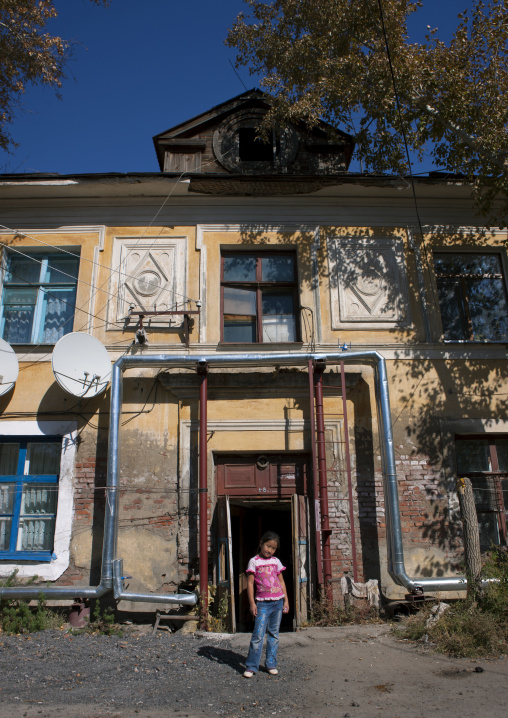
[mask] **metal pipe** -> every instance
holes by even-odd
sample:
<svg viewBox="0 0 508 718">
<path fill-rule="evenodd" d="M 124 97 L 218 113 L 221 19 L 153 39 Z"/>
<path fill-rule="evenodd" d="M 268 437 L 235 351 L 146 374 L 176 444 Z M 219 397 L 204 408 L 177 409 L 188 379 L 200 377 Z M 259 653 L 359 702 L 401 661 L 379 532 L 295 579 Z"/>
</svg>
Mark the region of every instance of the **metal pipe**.
<svg viewBox="0 0 508 718">
<path fill-rule="evenodd" d="M 128 592 L 124 590 L 123 559 L 117 559 L 113 561 L 114 587 L 114 599 L 119 600 L 140 601 L 152 603 L 160 603 L 179 604 L 191 606 L 195 606 L 197 602 L 197 597 L 195 593 L 190 592 L 186 592 L 182 594 L 151 594 Z"/>
<path fill-rule="evenodd" d="M 353 581 L 358 582 L 358 570 L 356 550 L 356 542 L 354 518 L 353 493 L 351 469 L 349 443 L 349 433 L 347 411 L 347 405 L 346 390 L 344 362 L 342 360 L 340 364 L 341 375 L 343 414 L 343 426 L 345 446 L 345 454 L 347 474 L 350 525 L 351 535 L 352 565 L 353 563 Z"/>
<path fill-rule="evenodd" d="M 324 583 L 326 595 L 329 600 L 333 600 L 333 592 L 331 582 L 332 577 L 331 552 L 330 540 L 331 538 L 331 533 L 329 521 L 329 508 L 327 484 L 326 454 L 325 451 L 325 432 L 323 407 L 322 377 L 325 366 L 325 361 L 314 362 L 316 410 L 317 440 L 317 447 L 319 472 L 320 507 Z"/>
<path fill-rule="evenodd" d="M 320 586 L 323 584 L 323 573 L 320 524 L 319 517 L 320 513 L 319 508 L 319 492 L 318 465 L 316 441 L 315 412 L 314 370 L 314 365 L 312 360 L 308 360 L 309 387 L 310 428 L 311 438 L 312 466 L 314 513 L 315 533 L 316 567 L 317 581 Z"/>
<path fill-rule="evenodd" d="M 121 410 L 121 372 L 133 367 L 188 367 L 203 362 L 214 367 L 222 367 L 272 365 L 293 366 L 306 364 L 310 361 L 326 361 L 338 364 L 342 361 L 348 364 L 361 362 L 373 366 L 375 370 L 376 402 L 377 406 L 383 471 L 385 502 L 387 516 L 388 572 L 395 582 L 411 590 L 420 588 L 431 591 L 467 590 L 467 579 L 463 576 L 444 578 L 410 578 L 405 569 L 392 432 L 388 385 L 385 359 L 376 351 L 359 352 L 334 352 L 323 354 L 284 353 L 204 355 L 136 355 L 124 356 L 117 360 L 113 368 L 111 401 L 115 419 L 111 424 L 108 457 L 108 483 L 118 477 L 118 443 L 119 417 Z M 77 597 L 96 598 L 113 588 L 109 575 L 112 570 L 108 568 L 98 587 L 51 587 L 43 589 L 44 596 L 55 599 Z M 103 550 L 106 567 L 112 565 L 112 551 L 111 530 L 116 538 L 116 514 L 114 509 L 110 516 L 106 511 L 105 526 L 105 544 Z M 9 587 L 0 589 L 0 597 L 23 598 L 37 598 L 42 589 L 36 587 Z M 147 594 L 145 599 L 149 602 L 151 594 Z M 116 507 L 116 494 L 115 502 L 109 502 Z"/>
<path fill-rule="evenodd" d="M 207 479 L 207 393 L 208 367 L 206 362 L 200 362 L 197 369 L 200 377 L 199 420 L 199 487 L 198 491 L 199 501 L 199 558 L 200 592 L 204 610 L 204 614 L 206 617 L 208 602 L 208 538 L 207 505 L 208 492 Z"/>
</svg>

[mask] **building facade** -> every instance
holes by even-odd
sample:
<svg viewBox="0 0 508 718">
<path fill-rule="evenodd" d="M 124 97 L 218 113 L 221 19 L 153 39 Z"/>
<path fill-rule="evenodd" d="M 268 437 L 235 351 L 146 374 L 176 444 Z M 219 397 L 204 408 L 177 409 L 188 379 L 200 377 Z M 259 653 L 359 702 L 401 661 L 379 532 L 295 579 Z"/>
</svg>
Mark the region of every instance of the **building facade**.
<svg viewBox="0 0 508 718">
<path fill-rule="evenodd" d="M 377 579 L 384 599 L 399 599 L 409 589 L 396 583 L 390 570 L 390 514 L 383 477 L 383 442 L 378 415 L 376 369 L 368 358 L 373 352 L 386 362 L 394 458 L 406 570 L 415 580 L 459 575 L 463 540 L 454 479 L 460 475 L 472 476 L 483 547 L 505 543 L 508 478 L 506 231 L 482 229 L 472 210 L 470 186 L 459 178 L 435 174 L 415 180 L 419 219 L 410 189 L 402 178 L 348 173 L 354 140 L 325 126 L 285 128 L 259 140 L 256 130 L 270 99 L 253 90 L 153 138 L 161 172 L 123 175 L 16 175 L 0 177 L 2 264 L 1 338 L 13 347 L 21 368 L 14 388 L 0 396 L 0 575 L 32 578 L 70 589 L 98 585 L 101 575 L 105 518 L 111 508 L 107 480 L 111 402 L 110 390 L 91 398 L 68 395 L 55 380 L 51 363 L 53 347 L 67 332 L 89 332 L 106 347 L 112 363 L 123 357 L 172 357 L 171 361 L 125 368 L 119 440 L 119 488 L 115 558 L 122 558 L 130 590 L 156 594 L 194 588 L 204 581 L 229 589 L 232 622 L 241 627 L 246 621 L 244 569 L 264 529 L 276 530 L 282 537 L 281 558 L 290 572 L 291 621 L 303 622 L 324 578 L 338 600 L 346 576 L 356 583 Z M 146 610 L 148 604 L 122 599 L 119 609 Z M 201 433 L 203 399 L 207 408 L 205 442 Z"/>
</svg>

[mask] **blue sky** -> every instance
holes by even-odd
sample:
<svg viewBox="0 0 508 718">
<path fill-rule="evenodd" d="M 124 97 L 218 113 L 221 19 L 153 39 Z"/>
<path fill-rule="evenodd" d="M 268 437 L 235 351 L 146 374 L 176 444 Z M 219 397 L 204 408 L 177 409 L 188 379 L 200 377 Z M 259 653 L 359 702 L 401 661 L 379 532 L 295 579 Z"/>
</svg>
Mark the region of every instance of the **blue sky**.
<svg viewBox="0 0 508 718">
<path fill-rule="evenodd" d="M 30 88 L 24 96 L 23 108 L 12 127 L 12 133 L 19 146 L 10 155 L 0 152 L 0 172 L 57 172 L 63 174 L 103 172 L 158 172 L 158 167 L 152 141 L 153 136 L 245 90 L 231 66 L 235 53 L 224 46 L 224 39 L 236 16 L 244 7 L 242 0 L 196 0 L 184 3 L 173 0 L 112 0 L 109 8 L 96 7 L 86 0 L 56 0 L 55 5 L 60 14 L 49 26 L 49 31 L 77 42 L 60 101 L 49 88 Z M 469 5 L 468 0 L 424 0 L 424 6 L 412 21 L 410 28 L 415 37 L 422 38 L 427 24 L 440 27 L 445 37 L 455 25 L 457 13 Z M 238 72 L 248 89 L 258 84 L 244 68 Z"/>
</svg>

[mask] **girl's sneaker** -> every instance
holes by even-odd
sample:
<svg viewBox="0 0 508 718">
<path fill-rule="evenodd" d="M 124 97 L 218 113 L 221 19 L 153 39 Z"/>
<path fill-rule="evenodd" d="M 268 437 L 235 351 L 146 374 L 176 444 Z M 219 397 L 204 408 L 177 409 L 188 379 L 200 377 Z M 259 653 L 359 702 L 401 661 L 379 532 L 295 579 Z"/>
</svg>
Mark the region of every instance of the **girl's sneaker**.
<svg viewBox="0 0 508 718">
<path fill-rule="evenodd" d="M 243 673 L 243 677 L 246 678 L 250 679 L 251 678 L 254 676 L 254 672 L 247 670 Z"/>
<path fill-rule="evenodd" d="M 273 676 L 278 675 L 278 669 L 276 668 L 271 668 L 273 669 L 268 669 L 268 673 Z"/>
</svg>

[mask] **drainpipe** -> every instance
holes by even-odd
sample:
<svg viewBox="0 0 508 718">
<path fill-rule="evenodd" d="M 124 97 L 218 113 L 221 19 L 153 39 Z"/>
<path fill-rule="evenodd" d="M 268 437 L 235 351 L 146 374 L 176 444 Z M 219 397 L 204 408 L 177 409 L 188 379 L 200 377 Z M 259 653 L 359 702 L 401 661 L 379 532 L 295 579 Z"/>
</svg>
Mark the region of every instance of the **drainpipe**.
<svg viewBox="0 0 508 718">
<path fill-rule="evenodd" d="M 200 379 L 199 420 L 199 487 L 198 491 L 199 501 L 199 559 L 200 593 L 205 616 L 207 615 L 208 599 L 208 541 L 207 508 L 208 489 L 207 482 L 207 392 L 208 366 L 206 361 L 199 361 L 197 368 Z"/>
<path fill-rule="evenodd" d="M 323 409 L 322 375 L 326 365 L 325 360 L 319 360 L 314 363 L 315 371 L 316 422 L 317 432 L 317 445 L 319 472 L 320 506 L 323 563 L 324 583 L 327 599 L 333 601 L 333 592 L 331 582 L 332 577 L 331 550 L 330 544 L 331 532 L 329 521 L 329 507 L 327 485 L 327 477 L 325 443 L 325 431 Z"/>
<path fill-rule="evenodd" d="M 319 490 L 318 467 L 315 419 L 315 401 L 314 378 L 314 368 L 313 361 L 309 359 L 308 364 L 309 386 L 310 427 L 311 440 L 312 460 L 313 495 L 314 507 L 315 538 L 317 582 L 319 586 L 323 586 L 323 571 L 322 558 L 321 535 L 319 517 L 320 513 L 319 506 Z"/>
<path fill-rule="evenodd" d="M 114 596 L 116 600 L 141 601 L 143 602 L 156 603 L 181 604 L 195 607 L 197 600 L 196 594 L 191 592 L 186 592 L 182 594 L 169 594 L 165 593 L 159 594 L 148 594 L 129 592 L 125 591 L 123 583 L 125 577 L 123 575 L 123 559 L 117 559 L 113 561 L 114 583 Z"/>
</svg>

